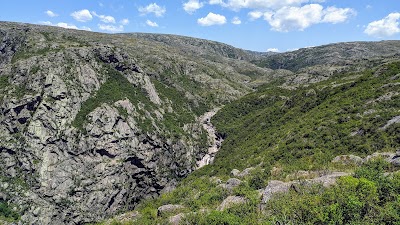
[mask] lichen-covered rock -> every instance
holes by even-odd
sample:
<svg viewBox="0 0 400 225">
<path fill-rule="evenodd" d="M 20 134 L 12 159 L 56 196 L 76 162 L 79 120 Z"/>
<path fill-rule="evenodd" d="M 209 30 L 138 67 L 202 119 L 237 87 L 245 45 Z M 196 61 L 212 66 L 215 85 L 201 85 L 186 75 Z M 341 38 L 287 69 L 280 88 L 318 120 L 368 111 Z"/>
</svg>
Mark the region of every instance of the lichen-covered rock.
<svg viewBox="0 0 400 225">
<path fill-rule="evenodd" d="M 363 163 L 363 159 L 361 157 L 353 155 L 339 155 L 341 156 L 337 156 L 331 161 L 334 163 L 339 163 L 348 165 L 349 164 L 361 165 Z"/>
<path fill-rule="evenodd" d="M 349 175 L 349 173 L 341 172 L 332 172 L 332 173 L 325 175 L 320 176 L 312 179 L 306 179 L 299 181 L 298 180 L 294 181 L 285 182 L 276 180 L 273 180 L 269 181 L 267 187 L 264 189 L 262 201 L 264 203 L 268 202 L 275 194 L 288 192 L 292 187 L 295 191 L 296 190 L 301 186 L 306 186 L 314 184 L 320 184 L 325 187 L 328 187 L 335 184 L 337 179 L 340 177 Z"/>
<path fill-rule="evenodd" d="M 246 198 L 239 196 L 228 196 L 228 197 L 224 199 L 222 203 L 218 206 L 217 210 L 222 211 L 224 210 L 232 207 L 239 204 L 242 204 L 246 203 Z"/>
<path fill-rule="evenodd" d="M 169 205 L 164 205 L 159 207 L 157 210 L 157 214 L 158 216 L 162 216 L 162 215 L 174 212 L 178 210 L 184 209 L 185 207 L 181 205 L 167 204 Z"/>
<path fill-rule="evenodd" d="M 242 181 L 236 178 L 232 178 L 228 179 L 226 183 L 217 185 L 222 188 L 226 189 L 230 191 L 236 187 L 238 187 L 241 183 Z"/>
</svg>

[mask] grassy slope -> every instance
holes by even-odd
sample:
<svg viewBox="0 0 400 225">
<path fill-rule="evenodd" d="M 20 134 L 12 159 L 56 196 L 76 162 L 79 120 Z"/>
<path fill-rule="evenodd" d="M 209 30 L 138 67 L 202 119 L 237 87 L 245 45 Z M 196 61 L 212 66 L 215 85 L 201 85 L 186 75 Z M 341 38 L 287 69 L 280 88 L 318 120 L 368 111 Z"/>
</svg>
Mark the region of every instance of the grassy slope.
<svg viewBox="0 0 400 225">
<path fill-rule="evenodd" d="M 266 211 L 261 212 L 258 208 L 259 200 L 256 190 L 266 186 L 268 179 L 283 179 L 291 172 L 302 169 L 307 170 L 341 169 L 330 162 L 334 156 L 351 153 L 362 156 L 378 151 L 395 151 L 400 145 L 399 124 L 393 124 L 385 130 L 380 130 L 390 119 L 399 114 L 400 102 L 398 95 L 382 101 L 382 95 L 399 92 L 399 87 L 395 85 L 400 80 L 400 61 L 360 73 L 338 75 L 327 81 L 291 90 L 280 88 L 274 84 L 263 87 L 258 91 L 236 101 L 222 109 L 213 119 L 219 131 L 226 135 L 226 139 L 214 163 L 196 171 L 181 182 L 177 189 L 156 199 L 143 202 L 137 209 L 142 216 L 137 220 L 126 224 L 166 224 L 169 216 L 182 212 L 198 212 L 186 215 L 184 224 L 270 224 L 283 223 L 306 224 L 326 224 L 330 223 L 345 224 L 351 223 L 360 224 L 370 223 L 397 224 L 400 220 L 400 199 L 398 194 L 400 190 L 400 176 L 396 175 L 391 178 L 383 176 L 383 171 L 395 170 L 385 163 L 379 160 L 355 169 L 355 175 L 339 179 L 337 186 L 327 189 L 317 186 L 299 191 L 281 195 L 266 205 Z M 242 184 L 230 193 L 218 186 L 216 175 L 225 182 L 229 177 L 229 172 L 234 168 L 241 169 L 257 165 L 257 169 L 244 179 Z M 215 210 L 227 195 L 237 195 L 246 197 L 249 201 L 245 204 L 221 212 Z M 166 204 L 183 204 L 186 209 L 162 216 L 157 216 L 157 207 Z M 281 174 L 271 176 L 269 172 L 272 166 L 281 168 Z M 359 131 L 358 135 L 350 135 L 354 131 Z M 201 209 L 209 209 L 202 214 Z"/>
<path fill-rule="evenodd" d="M 400 145 L 400 124 L 393 124 L 385 130 L 379 130 L 392 118 L 399 115 L 400 99 L 399 95 L 384 99 L 383 96 L 399 92 L 399 85 L 388 85 L 399 81 L 400 63 L 394 63 L 381 67 L 378 72 L 371 71 L 355 74 L 338 75 L 327 81 L 299 88 L 293 91 L 276 87 L 266 86 L 258 91 L 238 100 L 224 108 L 212 119 L 219 132 L 227 136 L 214 164 L 210 169 L 215 173 L 226 173 L 235 168 L 241 169 L 262 163 L 267 167 L 271 165 L 278 167 L 283 167 L 285 172 L 290 172 L 301 169 L 306 170 L 325 169 L 333 157 L 342 154 L 354 154 L 362 156 L 378 151 L 395 151 Z M 358 130 L 359 134 L 351 135 Z"/>
</svg>

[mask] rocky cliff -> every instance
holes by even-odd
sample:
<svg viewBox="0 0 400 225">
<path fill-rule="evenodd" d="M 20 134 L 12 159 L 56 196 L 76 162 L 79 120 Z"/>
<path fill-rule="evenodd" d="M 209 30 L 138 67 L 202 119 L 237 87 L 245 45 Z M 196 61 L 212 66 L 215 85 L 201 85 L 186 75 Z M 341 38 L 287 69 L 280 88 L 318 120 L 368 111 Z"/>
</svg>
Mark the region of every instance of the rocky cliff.
<svg viewBox="0 0 400 225">
<path fill-rule="evenodd" d="M 237 49 L 231 46 L 216 42 L 172 35 L 134 34 L 117 34 L 113 35 L 43 26 L 1 22 L 0 28 L 0 206 L 21 215 L 21 223 L 34 224 L 80 224 L 94 222 L 134 208 L 140 200 L 157 196 L 162 192 L 170 190 L 184 177 L 213 159 L 221 140 L 210 140 L 209 133 L 215 136 L 215 130 L 209 120 L 212 110 L 239 98 L 261 86 L 262 91 L 280 85 L 296 89 L 295 84 L 306 84 L 323 80 L 344 70 L 358 70 L 353 65 L 359 65 L 364 69 L 396 56 L 399 42 L 340 44 L 280 54 L 264 54 Z M 271 102 L 261 95 L 255 105 L 262 107 L 260 103 Z M 244 107 L 237 107 L 243 110 L 252 105 L 246 103 Z"/>
<path fill-rule="evenodd" d="M 257 71 L 261 77 L 268 71 L 246 62 L 219 55 L 219 62 L 189 54 L 181 54 L 182 48 L 161 44 L 153 40 L 126 35 L 109 35 L 49 27 L 11 23 L 0 23 L 0 165 L 0 192 L 9 205 L 22 215 L 22 221 L 32 224 L 78 224 L 96 221 L 121 211 L 133 208 L 140 199 L 157 196 L 162 190 L 167 190 L 175 185 L 177 181 L 197 168 L 196 162 L 205 156 L 208 145 L 207 134 L 199 120 L 202 114 L 213 107 L 237 98 L 250 91 L 249 82 L 252 78 L 242 72 L 247 69 Z M 223 64 L 230 61 L 232 66 Z"/>
</svg>

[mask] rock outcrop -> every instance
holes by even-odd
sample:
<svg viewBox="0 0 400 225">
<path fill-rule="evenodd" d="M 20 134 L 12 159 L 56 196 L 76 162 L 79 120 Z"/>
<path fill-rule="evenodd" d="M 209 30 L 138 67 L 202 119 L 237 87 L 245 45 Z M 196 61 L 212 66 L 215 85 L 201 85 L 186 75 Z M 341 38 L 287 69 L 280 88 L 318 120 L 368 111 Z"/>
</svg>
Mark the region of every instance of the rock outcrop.
<svg viewBox="0 0 400 225">
<path fill-rule="evenodd" d="M 160 43 L 149 40 L 137 39 L 128 35 L 116 36 L 50 27 L 12 23 L 0 23 L 0 165 L 0 190 L 2 201 L 15 205 L 22 216 L 22 221 L 31 224 L 78 224 L 94 222 L 111 216 L 118 212 L 131 210 L 140 200 L 157 196 L 160 192 L 171 190 L 177 182 L 201 165 L 200 160 L 206 164 L 211 162 L 220 143 L 210 129 L 209 119 L 216 111 L 206 111 L 222 103 L 235 99 L 251 90 L 246 83 L 251 78 L 236 71 L 238 66 L 228 68 L 231 76 L 220 76 L 225 68 L 224 63 L 216 63 L 194 55 L 181 55 L 182 49 L 172 46 L 160 47 Z M 256 67 L 252 64 L 229 58 L 236 65 Z M 206 95 L 224 90 L 224 94 L 216 95 L 211 99 Z M 207 135 L 213 135 L 209 142 L 213 150 L 207 149 Z M 219 50 L 222 61 L 227 61 Z M 259 68 L 260 74 L 267 71 Z M 204 118 L 200 123 L 196 118 Z"/>
</svg>

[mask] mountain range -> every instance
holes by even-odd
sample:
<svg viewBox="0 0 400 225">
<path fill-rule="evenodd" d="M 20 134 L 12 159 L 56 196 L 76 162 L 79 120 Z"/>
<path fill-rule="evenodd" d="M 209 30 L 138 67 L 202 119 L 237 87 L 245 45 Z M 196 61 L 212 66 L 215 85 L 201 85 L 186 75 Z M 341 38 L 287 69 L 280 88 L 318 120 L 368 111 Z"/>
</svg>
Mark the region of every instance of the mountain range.
<svg viewBox="0 0 400 225">
<path fill-rule="evenodd" d="M 265 223 L 324 223 L 328 220 L 313 221 L 289 216 L 284 221 L 268 202 L 272 181 L 287 182 L 278 187 L 290 186 L 298 193 L 307 193 L 305 185 L 291 182 L 302 179 L 312 180 L 331 174 L 341 173 L 345 176 L 356 176 L 371 167 L 367 158 L 385 158 L 384 172 L 393 174 L 393 188 L 385 193 L 400 191 L 397 154 L 400 146 L 399 115 L 400 41 L 338 43 L 282 53 L 262 53 L 243 50 L 218 42 L 174 35 L 136 33 L 130 34 L 107 34 L 20 23 L 0 22 L 0 214 L 0 224 L 84 224 L 98 222 L 107 223 L 160 224 L 237 224 L 238 218 L 244 218 L 242 224 Z M 237 204 L 246 204 L 247 213 L 227 206 L 227 198 Z M 397 196 L 383 203 L 395 204 L 389 210 L 400 210 L 398 192 Z M 376 219 L 366 212 L 358 220 L 342 219 L 343 223 L 354 221 L 362 223 L 366 217 Z M 371 178 L 378 188 L 380 183 Z M 113 223 L 106 220 L 115 216 Z"/>
</svg>

